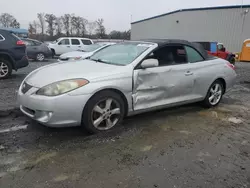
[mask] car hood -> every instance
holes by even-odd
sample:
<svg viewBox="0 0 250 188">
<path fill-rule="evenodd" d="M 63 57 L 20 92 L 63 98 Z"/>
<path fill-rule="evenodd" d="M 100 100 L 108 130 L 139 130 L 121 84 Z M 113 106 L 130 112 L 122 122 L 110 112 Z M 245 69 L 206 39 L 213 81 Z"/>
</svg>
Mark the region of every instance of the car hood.
<svg viewBox="0 0 250 188">
<path fill-rule="evenodd" d="M 94 80 L 95 79 L 105 77 L 112 75 L 119 74 L 123 73 L 125 71 L 125 67 L 124 66 L 120 66 L 101 63 L 89 60 L 81 60 L 81 61 L 62 63 L 56 63 L 51 65 L 45 66 L 34 71 L 27 76 L 25 80 L 27 83 L 35 87 L 39 88 L 52 83 L 60 81 L 69 79 L 82 78 L 89 80 L 90 82 Z"/>
<path fill-rule="evenodd" d="M 78 56 L 84 57 L 89 55 L 90 54 L 91 55 L 93 53 L 87 52 L 74 51 L 72 52 L 65 53 L 60 56 L 60 59 L 69 58 L 80 57 Z"/>
</svg>

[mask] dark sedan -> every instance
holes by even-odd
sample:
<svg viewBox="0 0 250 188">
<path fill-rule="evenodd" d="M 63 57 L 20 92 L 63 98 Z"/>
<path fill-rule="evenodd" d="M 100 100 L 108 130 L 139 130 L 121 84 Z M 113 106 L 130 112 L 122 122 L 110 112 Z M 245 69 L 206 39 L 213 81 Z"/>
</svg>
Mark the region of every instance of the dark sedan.
<svg viewBox="0 0 250 188">
<path fill-rule="evenodd" d="M 47 58 L 48 58 L 52 57 L 52 53 L 50 49 L 46 44 L 36 40 L 26 38 L 22 38 L 22 42 L 23 40 L 27 47 L 27 54 L 29 58 L 29 59 L 33 59 L 39 61 L 43 61 Z"/>
</svg>

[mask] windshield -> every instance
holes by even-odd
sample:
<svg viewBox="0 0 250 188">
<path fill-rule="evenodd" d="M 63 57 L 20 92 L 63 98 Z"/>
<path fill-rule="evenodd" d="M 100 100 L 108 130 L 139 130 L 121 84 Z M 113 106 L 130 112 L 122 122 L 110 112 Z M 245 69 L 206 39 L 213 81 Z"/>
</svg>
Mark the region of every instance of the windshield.
<svg viewBox="0 0 250 188">
<path fill-rule="evenodd" d="M 58 42 L 58 39 L 54 41 L 51 43 L 54 44 Z"/>
<path fill-rule="evenodd" d="M 87 52 L 91 52 L 96 50 L 102 46 L 104 45 L 98 44 L 93 44 L 91 45 L 87 45 L 83 47 L 82 46 L 82 51 Z"/>
<path fill-rule="evenodd" d="M 150 47 L 150 45 L 149 44 L 131 43 L 122 43 L 120 44 L 112 45 L 97 52 L 92 56 L 91 55 L 90 59 L 93 60 L 109 64 L 120 65 L 125 65 L 129 64 L 133 61 L 140 55 Z"/>
</svg>

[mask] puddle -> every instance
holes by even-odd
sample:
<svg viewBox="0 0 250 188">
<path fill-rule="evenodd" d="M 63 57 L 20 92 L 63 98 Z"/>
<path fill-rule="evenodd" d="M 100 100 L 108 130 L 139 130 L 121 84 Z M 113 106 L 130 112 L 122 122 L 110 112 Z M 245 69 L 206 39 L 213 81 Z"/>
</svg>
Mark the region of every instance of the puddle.
<svg viewBox="0 0 250 188">
<path fill-rule="evenodd" d="M 218 119 L 222 119 L 220 120 L 226 119 L 228 115 L 227 113 L 213 110 L 214 111 L 207 110 L 203 110 L 205 111 L 201 111 L 197 113 L 202 116 Z"/>
<path fill-rule="evenodd" d="M 239 124 L 243 123 L 243 120 L 240 119 L 235 117 L 230 117 L 229 119 L 228 117 L 228 121 L 235 124 Z"/>
<path fill-rule="evenodd" d="M 211 154 L 207 152 L 203 153 L 205 152 L 199 152 L 197 155 L 197 157 L 210 157 L 211 155 Z"/>
<path fill-rule="evenodd" d="M 69 177 L 65 175 L 60 175 L 53 179 L 55 182 L 65 181 L 65 180 L 69 179 Z"/>
<path fill-rule="evenodd" d="M 180 133 L 182 134 L 189 135 L 193 133 L 185 130 L 181 130 Z"/>
<path fill-rule="evenodd" d="M 143 146 L 145 147 L 141 148 L 141 151 L 146 152 L 146 151 L 150 151 L 152 149 L 152 145 L 147 145 L 149 146 Z"/>
</svg>

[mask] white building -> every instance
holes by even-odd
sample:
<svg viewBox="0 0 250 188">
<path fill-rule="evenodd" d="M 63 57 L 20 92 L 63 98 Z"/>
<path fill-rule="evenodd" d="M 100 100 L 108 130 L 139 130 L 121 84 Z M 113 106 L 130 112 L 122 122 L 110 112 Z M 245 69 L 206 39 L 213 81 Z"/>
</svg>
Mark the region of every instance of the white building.
<svg viewBox="0 0 250 188">
<path fill-rule="evenodd" d="M 179 10 L 160 15 L 142 20 L 131 23 L 131 40 L 146 39 L 166 38 L 175 39 L 183 39 L 191 41 L 209 41 L 225 43 L 224 44 L 228 51 L 236 52 L 240 52 L 244 40 L 250 38 L 250 5 L 244 5 L 242 6 L 233 6 L 215 7 L 203 8 L 187 9 Z"/>
</svg>

